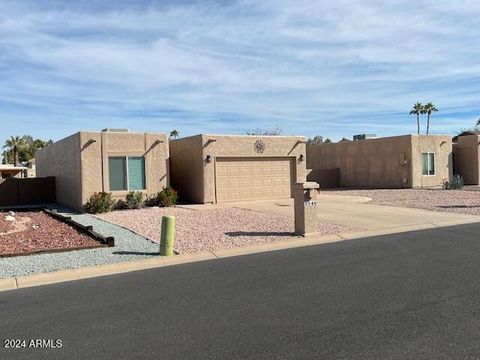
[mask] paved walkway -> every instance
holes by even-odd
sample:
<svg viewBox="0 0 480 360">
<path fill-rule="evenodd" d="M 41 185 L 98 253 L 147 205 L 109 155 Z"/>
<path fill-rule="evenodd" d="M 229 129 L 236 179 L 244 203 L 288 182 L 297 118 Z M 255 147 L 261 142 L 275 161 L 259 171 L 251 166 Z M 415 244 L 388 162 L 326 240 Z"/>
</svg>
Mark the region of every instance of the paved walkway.
<svg viewBox="0 0 480 360">
<path fill-rule="evenodd" d="M 368 230 L 379 230 L 391 228 L 406 227 L 417 228 L 424 225 L 441 226 L 473 222 L 480 222 L 480 216 L 452 213 L 440 212 L 418 209 L 384 206 L 368 204 L 369 198 L 356 196 L 345 196 L 321 194 L 317 206 L 319 213 L 320 221 Z M 217 206 L 228 207 L 235 207 L 273 214 L 294 217 L 293 203 L 293 199 L 286 199 L 284 200 L 279 200 L 244 202 L 224 204 Z M 201 209 L 201 205 L 195 205 L 195 209 Z M 209 208 L 216 205 L 208 205 Z"/>
</svg>

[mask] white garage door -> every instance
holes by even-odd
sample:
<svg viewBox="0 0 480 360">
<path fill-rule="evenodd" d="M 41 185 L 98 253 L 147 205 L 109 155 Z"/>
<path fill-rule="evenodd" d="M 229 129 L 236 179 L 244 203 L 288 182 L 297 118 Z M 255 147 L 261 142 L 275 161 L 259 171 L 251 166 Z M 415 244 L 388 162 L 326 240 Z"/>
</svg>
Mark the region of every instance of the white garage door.
<svg viewBox="0 0 480 360">
<path fill-rule="evenodd" d="M 290 158 L 216 158 L 216 190 L 217 202 L 241 201 L 254 200 L 291 198 L 292 168 L 293 166 Z"/>
</svg>

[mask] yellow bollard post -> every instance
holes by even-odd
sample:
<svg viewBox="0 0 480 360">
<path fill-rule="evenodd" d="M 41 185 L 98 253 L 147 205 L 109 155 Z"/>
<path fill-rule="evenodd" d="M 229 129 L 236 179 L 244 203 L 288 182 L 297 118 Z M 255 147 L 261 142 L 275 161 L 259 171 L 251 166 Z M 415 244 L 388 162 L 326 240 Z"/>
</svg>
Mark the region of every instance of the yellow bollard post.
<svg viewBox="0 0 480 360">
<path fill-rule="evenodd" d="M 175 216 L 162 216 L 161 232 L 160 251 L 160 255 L 165 256 L 171 256 L 174 254 L 173 251 L 175 236 Z"/>
</svg>

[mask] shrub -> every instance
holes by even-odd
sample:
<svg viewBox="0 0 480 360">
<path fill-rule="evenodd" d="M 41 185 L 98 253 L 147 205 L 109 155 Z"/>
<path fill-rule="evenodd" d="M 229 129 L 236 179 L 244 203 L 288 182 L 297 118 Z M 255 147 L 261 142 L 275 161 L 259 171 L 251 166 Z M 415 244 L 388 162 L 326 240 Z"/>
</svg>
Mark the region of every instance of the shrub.
<svg viewBox="0 0 480 360">
<path fill-rule="evenodd" d="M 169 207 L 174 205 L 176 204 L 178 199 L 178 195 L 176 191 L 172 188 L 168 186 L 158 193 L 157 197 L 159 206 Z"/>
<path fill-rule="evenodd" d="M 87 202 L 84 206 L 84 210 L 88 213 L 103 213 L 108 212 L 113 210 L 116 202 L 112 198 L 112 194 L 105 192 L 100 192 L 98 193 L 94 193 Z"/>
<path fill-rule="evenodd" d="M 126 196 L 125 204 L 127 209 L 138 209 L 143 207 L 143 201 L 144 195 L 142 192 L 138 191 L 130 191 Z"/>
<path fill-rule="evenodd" d="M 465 186 L 465 182 L 464 178 L 460 175 L 455 175 L 452 180 L 453 181 L 444 180 L 443 183 L 443 189 L 448 190 L 457 189 L 461 189 Z"/>
</svg>

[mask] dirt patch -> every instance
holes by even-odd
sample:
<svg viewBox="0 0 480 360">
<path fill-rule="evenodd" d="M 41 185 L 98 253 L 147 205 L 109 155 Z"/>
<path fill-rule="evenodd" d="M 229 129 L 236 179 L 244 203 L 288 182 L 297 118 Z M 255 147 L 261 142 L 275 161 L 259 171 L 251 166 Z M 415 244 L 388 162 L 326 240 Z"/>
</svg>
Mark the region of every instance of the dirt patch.
<svg viewBox="0 0 480 360">
<path fill-rule="evenodd" d="M 0 221 L 0 255 L 23 254 L 32 252 L 36 252 L 65 249 L 65 250 L 82 247 L 91 247 L 99 245 L 98 242 L 86 235 L 81 233 L 72 227 L 66 224 L 52 218 L 48 215 L 39 211 L 15 212 L 15 221 L 5 221 L 5 214 L 1 214 Z"/>
<path fill-rule="evenodd" d="M 271 243 L 294 238 L 294 222 L 292 218 L 283 216 L 278 216 L 247 210 L 231 208 L 203 210 L 195 210 L 176 208 L 148 208 L 140 210 L 131 210 L 119 211 L 98 215 L 98 217 L 133 230 L 158 242 L 160 237 L 161 216 L 170 215 L 176 217 L 176 231 L 175 250 L 181 253 L 186 253 L 244 246 L 258 244 Z M 332 224 L 319 223 L 318 230 L 320 234 L 329 234 L 347 231 L 353 229 L 343 226 Z"/>
<path fill-rule="evenodd" d="M 451 212 L 468 214 L 473 215 L 480 215 L 480 191 L 464 190 L 418 189 L 381 189 L 377 190 L 325 190 L 326 193 L 334 195 L 348 195 L 369 197 L 373 199 L 370 203 L 381 205 L 414 208 L 445 212 Z"/>
</svg>

